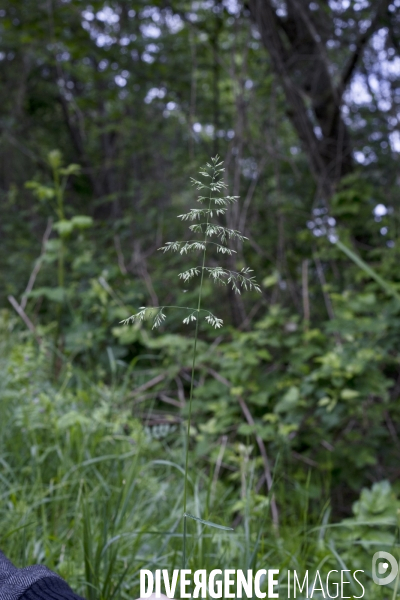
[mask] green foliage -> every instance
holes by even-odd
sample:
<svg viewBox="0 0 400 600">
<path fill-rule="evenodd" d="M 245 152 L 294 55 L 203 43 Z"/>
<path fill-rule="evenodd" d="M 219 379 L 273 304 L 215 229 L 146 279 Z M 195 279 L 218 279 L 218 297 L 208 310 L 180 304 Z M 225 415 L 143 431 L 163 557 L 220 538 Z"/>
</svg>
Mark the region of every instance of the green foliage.
<svg viewBox="0 0 400 600">
<path fill-rule="evenodd" d="M 1 320 L 0 371 L 2 410 L 0 429 L 2 464 L 0 487 L 4 504 L 0 513 L 1 543 L 8 556 L 20 566 L 42 561 L 63 576 L 77 592 L 93 599 L 130 598 L 138 594 L 139 568 L 178 568 L 180 560 L 182 535 L 177 528 L 181 518 L 180 500 L 183 494 L 183 479 L 180 459 L 182 439 L 172 430 L 159 439 L 150 432 L 146 435 L 141 422 L 126 407 L 126 375 L 115 385 L 97 384 L 68 363 L 58 386 L 49 383 L 47 350 L 44 346 L 40 352 L 20 334 L 10 331 L 14 323 L 4 311 Z M 369 573 L 372 553 L 379 549 L 395 551 L 399 501 L 387 481 L 363 489 L 353 508 L 354 516 L 335 524 L 330 521 L 329 512 L 319 494 L 318 478 L 314 475 L 306 481 L 283 477 L 277 472 L 277 493 L 281 508 L 280 535 L 277 540 L 266 515 L 268 500 L 254 489 L 257 464 L 252 446 L 233 444 L 225 449 L 224 463 L 229 468 L 225 476 L 214 477 L 220 463 L 220 447 L 212 444 L 209 458 L 212 469 L 206 472 L 202 453 L 190 456 L 190 482 L 194 494 L 189 504 L 200 516 L 187 513 L 189 547 L 188 568 L 265 568 L 265 564 L 280 569 L 280 594 L 284 595 L 288 568 L 300 571 L 320 569 L 324 575 L 331 569 L 365 569 L 363 580 L 368 594 L 384 600 L 386 592 L 373 586 Z M 233 533 L 223 524 L 235 520 Z M 241 391 L 232 388 L 232 398 Z M 200 355 L 208 350 L 200 346 Z"/>
<path fill-rule="evenodd" d="M 169 568 L 182 563 L 182 534 L 178 529 L 184 492 L 181 455 L 190 449 L 187 509 L 187 564 L 197 568 L 213 566 L 263 567 L 274 559 L 277 568 L 352 565 L 369 569 L 371 548 L 397 543 L 400 351 L 398 154 L 394 116 L 398 99 L 390 38 L 397 34 L 384 25 L 364 50 L 368 75 L 379 64 L 387 66 L 386 99 L 369 86 L 372 101 L 364 102 L 353 92 L 345 95 L 343 110 L 355 152 L 353 172 L 339 182 L 328 206 L 323 204 L 292 124 L 284 94 L 246 10 L 228 2 L 163 5 L 141 1 L 35 3 L 31 0 L 6 0 L 0 12 L 0 99 L 2 128 L 0 182 L 1 435 L 2 545 L 19 564 L 45 560 L 87 598 L 132 598 L 140 566 Z M 340 29 L 325 55 L 334 72 L 345 63 L 346 44 L 358 43 L 360 26 L 374 6 L 346 9 L 334 27 Z M 227 170 L 214 182 L 208 166 L 194 183 L 200 194 L 197 202 L 186 180 L 197 164 L 219 153 Z M 208 324 L 198 340 L 195 369 L 187 326 L 199 327 L 199 312 Z M 269 522 L 273 495 L 279 512 L 279 536 Z M 272 495 L 265 486 L 266 454 L 273 478 Z M 188 258 L 207 251 L 208 264 L 185 263 Z M 203 279 L 202 298 L 213 314 L 198 306 L 198 279 Z M 147 316 L 160 328 L 155 334 L 141 323 Z M 318 2 L 313 17 L 333 14 Z M 367 597 L 384 598 L 385 591 L 370 587 Z M 133 327 L 115 326 L 133 312 Z M 234 534 L 206 526 L 210 522 L 221 527 L 234 526 Z M 179 431 L 189 421 L 187 446 Z M 386 53 L 386 60 L 373 61 L 376 52 Z M 14 313 L 11 295 L 23 311 Z M 252 269 L 259 274 L 260 288 L 252 278 Z"/>
</svg>

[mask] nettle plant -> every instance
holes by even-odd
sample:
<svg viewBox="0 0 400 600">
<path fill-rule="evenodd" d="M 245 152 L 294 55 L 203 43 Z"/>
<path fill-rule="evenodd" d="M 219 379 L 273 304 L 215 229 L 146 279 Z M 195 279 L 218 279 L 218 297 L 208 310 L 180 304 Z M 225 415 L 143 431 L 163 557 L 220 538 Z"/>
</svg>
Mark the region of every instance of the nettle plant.
<svg viewBox="0 0 400 600">
<path fill-rule="evenodd" d="M 197 307 L 177 306 L 140 307 L 140 311 L 121 322 L 125 324 L 143 321 L 148 318 L 153 318 L 153 329 L 163 324 L 166 318 L 165 309 L 179 309 L 185 311 L 186 315 L 183 319 L 184 324 L 195 323 L 188 417 L 185 444 L 185 458 L 183 512 L 183 569 L 186 564 L 186 530 L 187 518 L 224 530 L 232 530 L 232 528 L 216 524 L 187 513 L 188 462 L 189 456 L 189 441 L 192 416 L 192 405 L 199 325 L 202 316 L 209 325 L 217 329 L 223 326 L 223 321 L 207 309 L 202 308 L 202 296 L 204 279 L 206 275 L 215 283 L 232 286 L 235 292 L 240 294 L 244 290 L 253 290 L 262 293 L 250 268 L 243 268 L 238 272 L 218 266 L 208 266 L 206 262 L 208 249 L 213 246 L 218 254 L 231 256 L 237 252 L 228 246 L 229 241 L 246 241 L 246 237 L 236 230 L 225 227 L 216 222 L 216 218 L 225 215 L 231 205 L 238 201 L 238 197 L 223 194 L 228 187 L 223 180 L 223 163 L 217 155 L 199 171 L 202 181 L 191 178 L 192 184 L 203 194 L 197 197 L 200 208 L 191 208 L 188 212 L 177 216 L 184 221 L 193 222 L 189 227 L 190 233 L 199 235 L 199 239 L 182 240 L 168 243 L 159 249 L 165 252 L 178 252 L 182 255 L 198 252 L 201 257 L 201 264 L 192 267 L 180 273 L 179 278 L 185 283 L 199 276 L 199 282 Z"/>
</svg>

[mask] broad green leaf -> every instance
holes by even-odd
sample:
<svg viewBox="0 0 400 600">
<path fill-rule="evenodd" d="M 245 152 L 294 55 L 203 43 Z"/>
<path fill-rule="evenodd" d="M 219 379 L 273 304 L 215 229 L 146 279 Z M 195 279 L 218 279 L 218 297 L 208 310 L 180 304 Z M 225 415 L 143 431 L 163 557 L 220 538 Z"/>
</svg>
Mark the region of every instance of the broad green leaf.
<svg viewBox="0 0 400 600">
<path fill-rule="evenodd" d="M 93 225 L 93 221 L 92 217 L 84 215 L 77 215 L 72 218 L 72 222 L 73 226 L 78 228 L 81 229 L 87 228 Z"/>
<path fill-rule="evenodd" d="M 274 272 L 274 273 L 266 277 L 262 280 L 262 286 L 265 288 L 267 288 L 275 285 L 279 280 L 279 274 L 278 272 Z"/>
<path fill-rule="evenodd" d="M 60 151 L 56 149 L 49 152 L 48 157 L 48 161 L 53 170 L 55 170 L 61 167 L 62 161 L 62 155 Z"/>
<path fill-rule="evenodd" d="M 292 385 L 275 407 L 275 412 L 287 412 L 294 408 L 297 404 L 299 399 L 299 389 Z"/>
<path fill-rule="evenodd" d="M 358 391 L 346 388 L 341 391 L 340 396 L 343 400 L 351 400 L 360 396 L 360 394 Z"/>
<path fill-rule="evenodd" d="M 35 181 L 29 181 L 25 183 L 25 187 L 32 190 L 35 196 L 41 201 L 50 200 L 54 198 L 55 194 L 55 190 L 51 187 L 42 185 Z"/>
<path fill-rule="evenodd" d="M 65 288 L 59 287 L 49 288 L 51 287 L 40 287 L 35 290 L 31 291 L 27 296 L 33 298 L 43 296 L 51 301 L 60 303 L 64 302 L 66 292 Z"/>
<path fill-rule="evenodd" d="M 234 396 L 238 396 L 242 395 L 244 390 L 243 387 L 239 386 L 237 387 L 232 387 L 230 390 L 231 395 Z"/>
<path fill-rule="evenodd" d="M 79 164 L 72 163 L 65 168 L 60 169 L 60 174 L 67 176 L 75 174 L 79 174 L 81 170 L 81 168 Z"/>
<path fill-rule="evenodd" d="M 63 220 L 57 221 L 53 226 L 56 231 L 62 236 L 64 236 L 68 235 L 73 231 L 74 227 L 72 220 L 68 220 L 64 219 Z"/>
</svg>

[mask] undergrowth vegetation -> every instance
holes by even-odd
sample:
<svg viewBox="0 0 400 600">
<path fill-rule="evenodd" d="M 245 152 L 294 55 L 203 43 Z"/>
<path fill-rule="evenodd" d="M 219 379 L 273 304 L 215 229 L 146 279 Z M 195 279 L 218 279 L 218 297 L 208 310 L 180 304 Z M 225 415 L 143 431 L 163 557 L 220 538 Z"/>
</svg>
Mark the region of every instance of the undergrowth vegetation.
<svg viewBox="0 0 400 600">
<path fill-rule="evenodd" d="M 68 365 L 56 386 L 49 379 L 48 347 L 44 343 L 40 350 L 25 334 L 16 332 L 15 319 L 3 311 L 1 318 L 0 391 L 2 400 L 1 439 L 1 478 L 0 543 L 12 560 L 21 566 L 43 561 L 64 576 L 75 589 L 89 599 L 132 598 L 138 590 L 139 568 L 180 568 L 182 557 L 182 503 L 184 488 L 182 461 L 183 438 L 173 425 L 157 429 L 152 411 L 147 412 L 147 428 L 127 405 L 126 373 L 122 372 L 111 383 L 94 382 L 83 371 Z M 281 596 L 286 592 L 285 569 L 319 569 L 323 572 L 333 569 L 364 569 L 366 574 L 363 580 L 368 592 L 372 549 L 377 546 L 391 549 L 395 546 L 399 504 L 389 484 L 384 482 L 364 490 L 354 508 L 353 518 L 333 522 L 328 499 L 328 473 L 318 476 L 310 470 L 303 481 L 289 477 L 288 460 L 282 448 L 274 470 L 275 491 L 280 509 L 279 535 L 272 525 L 267 497 L 257 486 L 261 464 L 254 454 L 253 433 L 241 422 L 239 434 L 243 441 L 216 443 L 215 423 L 232 431 L 233 415 L 226 411 L 225 420 L 216 413 L 204 425 L 192 433 L 196 451 L 190 455 L 189 480 L 191 493 L 187 508 L 202 518 L 233 525 L 234 532 L 221 531 L 194 521 L 188 529 L 188 568 L 280 568 Z M 374 598 L 390 598 L 384 590 L 374 587 Z M 205 361 L 208 354 L 205 345 L 200 344 L 200 359 Z M 232 343 L 230 350 L 232 357 L 239 346 Z M 227 405 L 229 396 L 225 396 L 219 411 Z M 235 400 L 240 391 L 234 389 L 230 399 Z M 202 400 L 197 396 L 195 411 Z M 220 377 L 228 376 L 228 368 Z"/>
<path fill-rule="evenodd" d="M 19 567 L 41 561 L 60 573 L 87 600 L 133 600 L 139 592 L 139 568 L 280 569 L 280 598 L 288 598 L 286 571 L 364 569 L 365 598 L 394 600 L 400 579 L 382 587 L 371 582 L 371 558 L 378 549 L 398 555 L 400 420 L 400 328 L 399 77 L 400 1 L 221 0 L 111 0 L 4 0 L 0 11 L 0 547 Z M 198 180 L 200 200 L 189 182 L 200 166 L 217 153 L 225 163 L 212 194 Z M 157 330 L 144 318 L 153 315 Z"/>
<path fill-rule="evenodd" d="M 138 592 L 140 568 L 178 568 L 183 564 L 192 569 L 279 569 L 281 597 L 287 593 L 287 571 L 365 570 L 362 583 L 375 598 L 393 598 L 397 585 L 378 588 L 371 583 L 371 557 L 379 548 L 397 553 L 399 508 L 398 465 L 398 340 L 400 326 L 396 285 L 385 280 L 349 250 L 361 291 L 350 285 L 345 290 L 322 288 L 329 319 L 309 320 L 265 295 L 278 282 L 276 272 L 263 277 L 259 288 L 246 266 L 242 234 L 218 223 L 211 232 L 236 240 L 238 270 L 231 269 L 229 246 L 222 240 L 221 251 L 208 255 L 210 263 L 184 271 L 176 290 L 171 290 L 171 273 L 192 249 L 205 255 L 210 207 L 202 209 L 207 219 L 204 240 L 166 243 L 165 267 L 156 273 L 161 284 L 156 293 L 142 255 L 143 278 L 131 279 L 119 254 L 118 269 L 106 253 L 94 261 L 96 224 L 82 215 L 60 213 L 58 222 L 48 221 L 41 252 L 20 301 L 9 295 L 10 307 L 0 312 L 0 494 L 0 545 L 19 566 L 42 561 L 65 577 L 74 589 L 90 600 L 132 599 Z M 209 285 L 214 280 L 250 288 L 256 312 L 242 327 L 221 323 L 226 314 L 226 297 Z M 316 264 L 343 256 L 338 245 L 321 238 Z M 38 198 L 53 201 L 60 189 L 57 177 L 47 187 L 32 185 Z M 60 155 L 51 154 L 53 172 L 66 177 L 77 169 L 63 168 Z M 171 304 L 185 307 L 185 317 L 170 310 L 168 328 L 164 328 L 164 307 Z M 205 301 L 214 311 L 205 313 L 210 328 L 200 330 L 198 317 Z M 157 332 L 146 326 L 146 312 L 154 314 Z M 153 307 L 134 310 L 149 296 L 154 299 Z M 200 294 L 191 280 L 202 272 Z M 134 314 L 130 328 L 121 322 Z M 187 328 L 195 326 L 194 340 Z"/>
</svg>

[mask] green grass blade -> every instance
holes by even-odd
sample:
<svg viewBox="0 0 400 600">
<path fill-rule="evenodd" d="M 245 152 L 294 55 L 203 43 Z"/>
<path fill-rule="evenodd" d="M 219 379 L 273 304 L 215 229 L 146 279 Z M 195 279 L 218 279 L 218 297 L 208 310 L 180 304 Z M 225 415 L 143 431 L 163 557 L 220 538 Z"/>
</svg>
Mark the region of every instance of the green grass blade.
<svg viewBox="0 0 400 600">
<path fill-rule="evenodd" d="M 393 296 L 400 301 L 400 296 L 392 286 L 392 284 L 386 281 L 373 269 L 366 263 L 356 254 L 339 240 L 336 241 L 336 246 L 343 252 L 358 266 L 367 274 L 373 279 L 389 294 Z"/>
<path fill-rule="evenodd" d="M 207 520 L 205 520 L 185 512 L 184 516 L 191 519 L 201 523 L 205 525 L 213 527 L 221 530 L 228 531 L 232 531 L 235 530 L 231 527 L 223 526 Z"/>
<path fill-rule="evenodd" d="M 177 469 L 178 470 L 185 476 L 185 470 L 178 464 L 174 462 L 168 460 L 156 459 L 158 460 L 153 460 L 151 464 L 156 465 L 163 465 L 170 466 Z"/>
<path fill-rule="evenodd" d="M 397 596 L 397 593 L 399 584 L 399 580 L 400 570 L 399 570 L 396 577 L 395 584 L 393 592 L 392 600 L 395 600 Z M 399 562 L 399 569 L 400 567 L 400 560 Z"/>
</svg>

